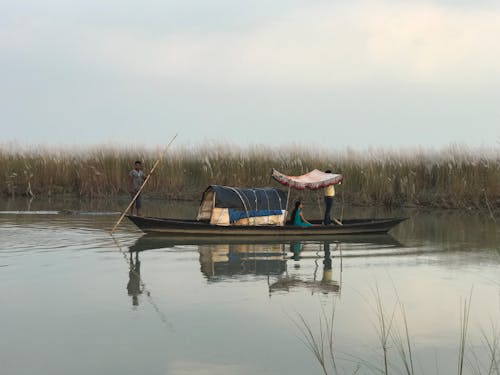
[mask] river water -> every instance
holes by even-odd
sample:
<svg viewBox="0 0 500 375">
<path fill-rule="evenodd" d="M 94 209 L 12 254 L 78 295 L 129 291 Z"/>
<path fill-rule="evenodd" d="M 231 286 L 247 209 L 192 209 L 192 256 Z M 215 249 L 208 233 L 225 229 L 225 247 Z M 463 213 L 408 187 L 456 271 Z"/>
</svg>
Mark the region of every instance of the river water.
<svg viewBox="0 0 500 375">
<path fill-rule="evenodd" d="M 306 343 L 307 328 L 320 341 L 320 331 L 332 336 L 335 363 L 339 374 L 374 374 L 385 368 L 380 329 L 387 326 L 387 358 L 390 373 L 406 373 L 398 349 L 406 346 L 406 327 L 410 343 L 414 372 L 421 374 L 449 374 L 458 372 L 464 305 L 469 302 L 464 374 L 488 373 L 492 356 L 498 363 L 500 353 L 492 354 L 487 346 L 500 336 L 500 227 L 489 214 L 470 211 L 395 210 L 344 208 L 343 217 L 409 216 L 408 220 L 392 230 L 389 235 L 329 238 L 324 241 L 262 242 L 258 240 L 226 243 L 221 239 L 203 243 L 193 239 L 175 240 L 144 235 L 129 222 L 124 221 L 112 238 L 108 232 L 118 218 L 116 212 L 126 205 L 126 201 L 80 201 L 68 200 L 2 200 L 0 207 L 0 283 L 2 291 L 0 313 L 0 371 L 1 375 L 42 374 L 290 374 L 323 373 L 321 367 Z M 145 208 L 146 213 L 159 216 L 188 218 L 196 215 L 196 202 L 168 203 L 148 201 Z M 333 314 L 333 330 L 325 326 Z M 327 366 L 330 357 L 325 347 Z"/>
</svg>

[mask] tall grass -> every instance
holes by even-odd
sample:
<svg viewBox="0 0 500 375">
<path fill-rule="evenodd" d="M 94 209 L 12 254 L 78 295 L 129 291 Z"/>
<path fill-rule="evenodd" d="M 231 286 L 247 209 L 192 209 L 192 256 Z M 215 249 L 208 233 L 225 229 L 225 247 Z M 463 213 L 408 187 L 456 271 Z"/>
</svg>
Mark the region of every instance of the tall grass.
<svg viewBox="0 0 500 375">
<path fill-rule="evenodd" d="M 324 374 L 355 374 L 359 372 L 369 374 L 400 374 L 413 375 L 423 373 L 429 370 L 415 370 L 414 355 L 415 346 L 412 342 L 408 323 L 404 306 L 400 301 L 388 312 L 384 306 L 378 289 L 376 289 L 374 310 L 377 321 L 374 327 L 379 340 L 380 350 L 379 357 L 372 358 L 366 357 L 357 357 L 344 352 L 339 355 L 335 339 L 334 324 L 334 305 L 332 313 L 329 317 L 322 306 L 319 322 L 319 331 L 315 332 L 311 323 L 300 314 L 298 320 L 290 319 L 298 329 L 299 337 L 313 356 Z M 483 344 L 479 352 L 468 343 L 468 333 L 472 294 L 472 290 L 469 298 L 464 301 L 461 312 L 457 356 L 458 361 L 456 373 L 460 375 L 471 373 L 481 375 L 500 375 L 500 330 L 496 324 L 492 324 L 488 333 L 483 330 Z M 342 365 L 348 363 L 347 369 Z M 437 366 L 436 373 L 440 373 Z"/>
<path fill-rule="evenodd" d="M 291 319 L 300 332 L 300 338 L 304 344 L 310 351 L 320 365 L 322 370 L 325 375 L 330 373 L 335 374 L 339 374 L 336 361 L 336 354 L 334 348 L 334 339 L 333 335 L 334 331 L 334 324 L 335 308 L 333 307 L 330 315 L 325 314 L 327 313 L 323 309 L 319 319 L 320 329 L 319 334 L 317 337 L 312 330 L 311 327 L 305 319 L 303 315 L 298 314 L 299 320 Z"/>
<path fill-rule="evenodd" d="M 468 330 L 471 304 L 472 290 L 471 294 L 468 300 L 465 301 L 463 305 L 463 310 L 460 316 L 460 341 L 458 361 L 458 373 L 459 375 L 463 374 L 465 357 L 466 346 Z"/>
<path fill-rule="evenodd" d="M 338 189 L 338 200 L 365 205 L 455 207 L 487 208 L 491 214 L 500 207 L 500 149 L 471 149 L 454 146 L 442 149 L 384 150 L 355 151 L 350 149 L 335 151 L 297 146 L 273 148 L 264 146 L 239 147 L 231 144 L 213 142 L 201 146 L 175 147 L 165 156 L 146 189 L 147 194 L 170 198 L 187 199 L 198 198 L 208 184 L 222 184 L 246 187 L 277 186 L 270 179 L 271 168 L 275 168 L 289 175 L 303 174 L 313 169 L 331 169 L 346 176 L 344 182 Z M 127 194 L 128 174 L 136 159 L 142 160 L 147 171 L 158 157 L 160 149 L 151 150 L 144 148 L 119 147 L 107 145 L 77 149 L 59 148 L 24 147 L 13 144 L 2 144 L 0 148 L 0 193 L 7 195 L 36 195 L 73 194 L 90 197 Z"/>
</svg>

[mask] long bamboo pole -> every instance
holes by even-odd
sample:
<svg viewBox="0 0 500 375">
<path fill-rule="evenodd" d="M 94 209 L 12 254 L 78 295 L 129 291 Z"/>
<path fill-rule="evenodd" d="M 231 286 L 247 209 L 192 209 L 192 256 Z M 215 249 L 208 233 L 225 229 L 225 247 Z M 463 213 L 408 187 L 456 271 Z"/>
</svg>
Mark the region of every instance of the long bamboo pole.
<svg viewBox="0 0 500 375">
<path fill-rule="evenodd" d="M 288 210 L 290 195 L 290 191 L 291 189 L 289 184 L 288 189 L 288 191 L 286 204 L 286 208 L 282 225 L 286 225 L 287 216 L 288 214 Z"/>
<path fill-rule="evenodd" d="M 112 234 L 116 229 L 123 219 L 136 200 L 139 195 L 150 178 L 152 174 L 160 162 L 162 157 L 165 155 L 168 149 L 175 139 L 176 139 L 177 135 L 177 133 L 171 140 L 166 147 L 154 164 L 148 175 L 143 182 L 141 186 L 134 196 L 131 201 L 127 207 L 122 213 L 120 217 L 112 229 L 111 228 L 110 234 Z"/>
</svg>

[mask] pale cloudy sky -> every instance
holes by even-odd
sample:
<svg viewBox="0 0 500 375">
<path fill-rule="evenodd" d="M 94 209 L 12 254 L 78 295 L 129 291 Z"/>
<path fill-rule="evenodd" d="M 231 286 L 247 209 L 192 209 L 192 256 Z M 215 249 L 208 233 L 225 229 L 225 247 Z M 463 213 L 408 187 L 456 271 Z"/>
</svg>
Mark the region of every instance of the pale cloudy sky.
<svg viewBox="0 0 500 375">
<path fill-rule="evenodd" d="M 406 0 L 353 0 L 349 1 L 301 0 L 247 1 L 223 0 L 25 0 L 0 0 L 0 142 L 66 145 L 103 143 L 157 145 L 167 142 L 175 133 L 179 133 L 178 143 L 197 144 L 207 140 L 222 140 L 239 144 L 308 144 L 326 147 L 411 146 L 446 146 L 451 143 L 500 146 L 500 1 Z"/>
</svg>

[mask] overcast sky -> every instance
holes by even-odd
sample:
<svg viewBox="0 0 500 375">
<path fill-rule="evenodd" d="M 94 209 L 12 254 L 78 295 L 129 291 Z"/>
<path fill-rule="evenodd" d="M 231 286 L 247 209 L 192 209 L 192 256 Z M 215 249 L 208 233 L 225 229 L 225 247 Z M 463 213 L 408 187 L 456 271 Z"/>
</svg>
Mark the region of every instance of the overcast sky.
<svg viewBox="0 0 500 375">
<path fill-rule="evenodd" d="M 351 1 L 295 0 L 252 1 L 218 0 L 27 0 L 0 0 L 0 142 L 16 141 L 23 144 L 119 144 L 161 145 L 178 132 L 178 143 L 198 144 L 206 140 L 222 140 L 242 145 L 253 144 L 283 145 L 294 143 L 327 147 L 410 146 L 446 146 L 453 143 L 471 145 L 500 145 L 500 1 L 423 0 Z"/>
</svg>

